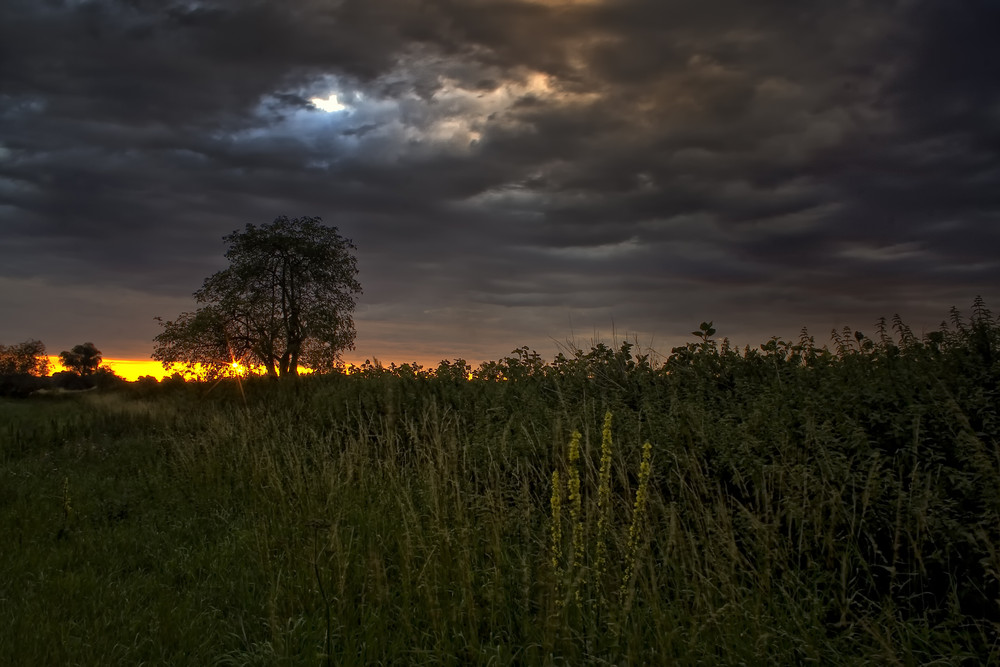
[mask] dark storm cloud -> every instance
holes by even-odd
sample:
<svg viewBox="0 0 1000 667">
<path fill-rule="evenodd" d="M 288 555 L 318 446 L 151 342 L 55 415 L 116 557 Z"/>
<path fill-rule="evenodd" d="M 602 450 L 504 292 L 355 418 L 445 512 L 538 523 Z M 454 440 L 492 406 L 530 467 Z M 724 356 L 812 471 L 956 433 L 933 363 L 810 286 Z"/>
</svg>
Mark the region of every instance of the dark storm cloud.
<svg viewBox="0 0 1000 667">
<path fill-rule="evenodd" d="M 994 2 L 753 2 L 430 0 L 299 0 L 288 2 L 8 1 L 0 11 L 0 268 L 6 308 L 19 310 L 0 330 L 3 339 L 75 337 L 68 323 L 60 333 L 47 310 L 58 300 L 67 321 L 83 315 L 71 305 L 115 297 L 114 320 L 86 315 L 94 337 L 120 341 L 120 356 L 146 354 L 134 340 L 156 334 L 150 318 L 176 305 L 223 262 L 220 236 L 249 222 L 264 223 L 278 215 L 321 215 L 358 243 L 365 291 L 359 313 L 359 347 L 383 355 L 496 357 L 514 346 L 612 326 L 667 338 L 684 334 L 703 318 L 750 342 L 809 326 L 864 325 L 898 310 L 929 325 L 980 293 L 996 300 L 1000 269 L 1000 55 L 992 44 L 1000 10 Z M 314 99 L 332 95 L 343 109 L 325 114 Z"/>
</svg>

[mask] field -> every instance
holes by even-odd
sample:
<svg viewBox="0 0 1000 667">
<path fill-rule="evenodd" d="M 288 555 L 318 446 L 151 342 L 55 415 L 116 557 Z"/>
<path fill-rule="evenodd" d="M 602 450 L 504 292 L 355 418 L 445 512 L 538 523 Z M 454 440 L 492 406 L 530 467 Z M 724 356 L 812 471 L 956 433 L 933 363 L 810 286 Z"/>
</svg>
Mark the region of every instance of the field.
<svg viewBox="0 0 1000 667">
<path fill-rule="evenodd" d="M 695 341 L 656 364 L 627 343 L 569 352 L 548 363 L 526 349 L 470 372 L 462 361 L 429 371 L 407 366 L 279 382 L 166 383 L 0 403 L 0 660 L 16 665 L 259 664 L 1000 664 L 1000 326 L 979 301 L 969 319 L 954 312 L 948 327 L 918 338 L 902 322 L 882 323 L 871 336 L 839 331 L 829 346 L 773 339 L 756 349 L 734 349 L 704 328 Z"/>
</svg>

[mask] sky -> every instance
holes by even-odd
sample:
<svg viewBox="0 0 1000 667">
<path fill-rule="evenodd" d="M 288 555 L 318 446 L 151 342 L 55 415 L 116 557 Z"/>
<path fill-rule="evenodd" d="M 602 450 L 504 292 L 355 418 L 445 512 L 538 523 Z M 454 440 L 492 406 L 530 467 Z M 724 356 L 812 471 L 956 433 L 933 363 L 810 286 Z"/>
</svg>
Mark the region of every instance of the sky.
<svg viewBox="0 0 1000 667">
<path fill-rule="evenodd" d="M 877 317 L 898 314 L 918 333 L 935 329 L 954 305 L 967 312 L 977 294 L 1000 310 L 1000 4 L 994 0 L 796 0 L 285 0 L 281 2 L 133 0 L 3 0 L 0 17 L 0 343 L 40 338 L 52 355 L 87 340 L 115 359 L 149 359 L 158 323 L 196 307 L 192 294 L 207 276 L 225 267 L 223 235 L 279 217 L 319 216 L 356 244 L 362 294 L 355 312 L 356 348 L 345 359 L 434 364 L 440 359 L 495 360 L 526 344 L 550 359 L 561 347 L 633 339 L 661 354 L 688 340 L 704 319 L 739 345 L 797 337 L 803 325 L 823 344 L 834 326 L 870 331 Z"/>
</svg>

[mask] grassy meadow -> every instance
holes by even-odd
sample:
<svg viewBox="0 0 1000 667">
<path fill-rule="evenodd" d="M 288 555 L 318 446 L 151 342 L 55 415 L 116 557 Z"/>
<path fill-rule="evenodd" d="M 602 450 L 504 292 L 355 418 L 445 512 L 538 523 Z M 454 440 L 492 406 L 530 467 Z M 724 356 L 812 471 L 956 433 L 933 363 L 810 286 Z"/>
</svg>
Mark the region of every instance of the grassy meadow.
<svg viewBox="0 0 1000 667">
<path fill-rule="evenodd" d="M 955 312 L 943 328 L 919 338 L 897 319 L 867 333 L 837 332 L 829 344 L 773 339 L 754 349 L 737 349 L 712 338 L 710 328 L 657 364 L 627 343 L 570 352 L 547 362 L 525 348 L 473 370 L 460 361 L 431 369 L 366 366 L 357 374 L 301 377 L 296 382 L 134 383 L 112 391 L 0 401 L 0 662 L 13 665 L 548 664 L 1000 664 L 1000 325 L 978 300 L 970 317 Z"/>
</svg>

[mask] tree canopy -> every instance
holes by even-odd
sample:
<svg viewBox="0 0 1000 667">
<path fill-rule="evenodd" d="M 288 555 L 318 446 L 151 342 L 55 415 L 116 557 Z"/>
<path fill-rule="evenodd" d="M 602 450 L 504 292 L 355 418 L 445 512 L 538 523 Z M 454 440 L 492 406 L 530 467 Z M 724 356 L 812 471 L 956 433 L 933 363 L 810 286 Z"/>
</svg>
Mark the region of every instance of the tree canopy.
<svg viewBox="0 0 1000 667">
<path fill-rule="evenodd" d="M 282 215 L 266 226 L 249 225 L 222 238 L 229 244 L 229 267 L 208 277 L 194 296 L 201 307 L 193 312 L 184 312 L 172 321 L 159 320 L 164 330 L 156 337 L 153 358 L 163 362 L 165 369 L 178 362 L 192 368 L 198 364 L 211 375 L 223 373 L 234 364 L 264 368 L 270 377 L 296 376 L 299 365 L 316 370 L 334 367 L 344 349 L 352 349 L 356 333 L 352 316 L 361 287 L 356 278 L 358 272 L 354 244 L 340 235 L 336 227 L 324 226 L 320 217 L 288 218 Z"/>
<path fill-rule="evenodd" d="M 22 375 L 45 376 L 49 371 L 49 363 L 44 344 L 37 340 L 28 340 L 22 343 L 11 345 L 0 345 L 0 375 Z"/>
<path fill-rule="evenodd" d="M 75 346 L 69 351 L 64 351 L 60 353 L 60 361 L 65 368 L 82 376 L 86 376 L 93 375 L 98 369 L 102 360 L 102 354 L 91 341 Z"/>
</svg>

